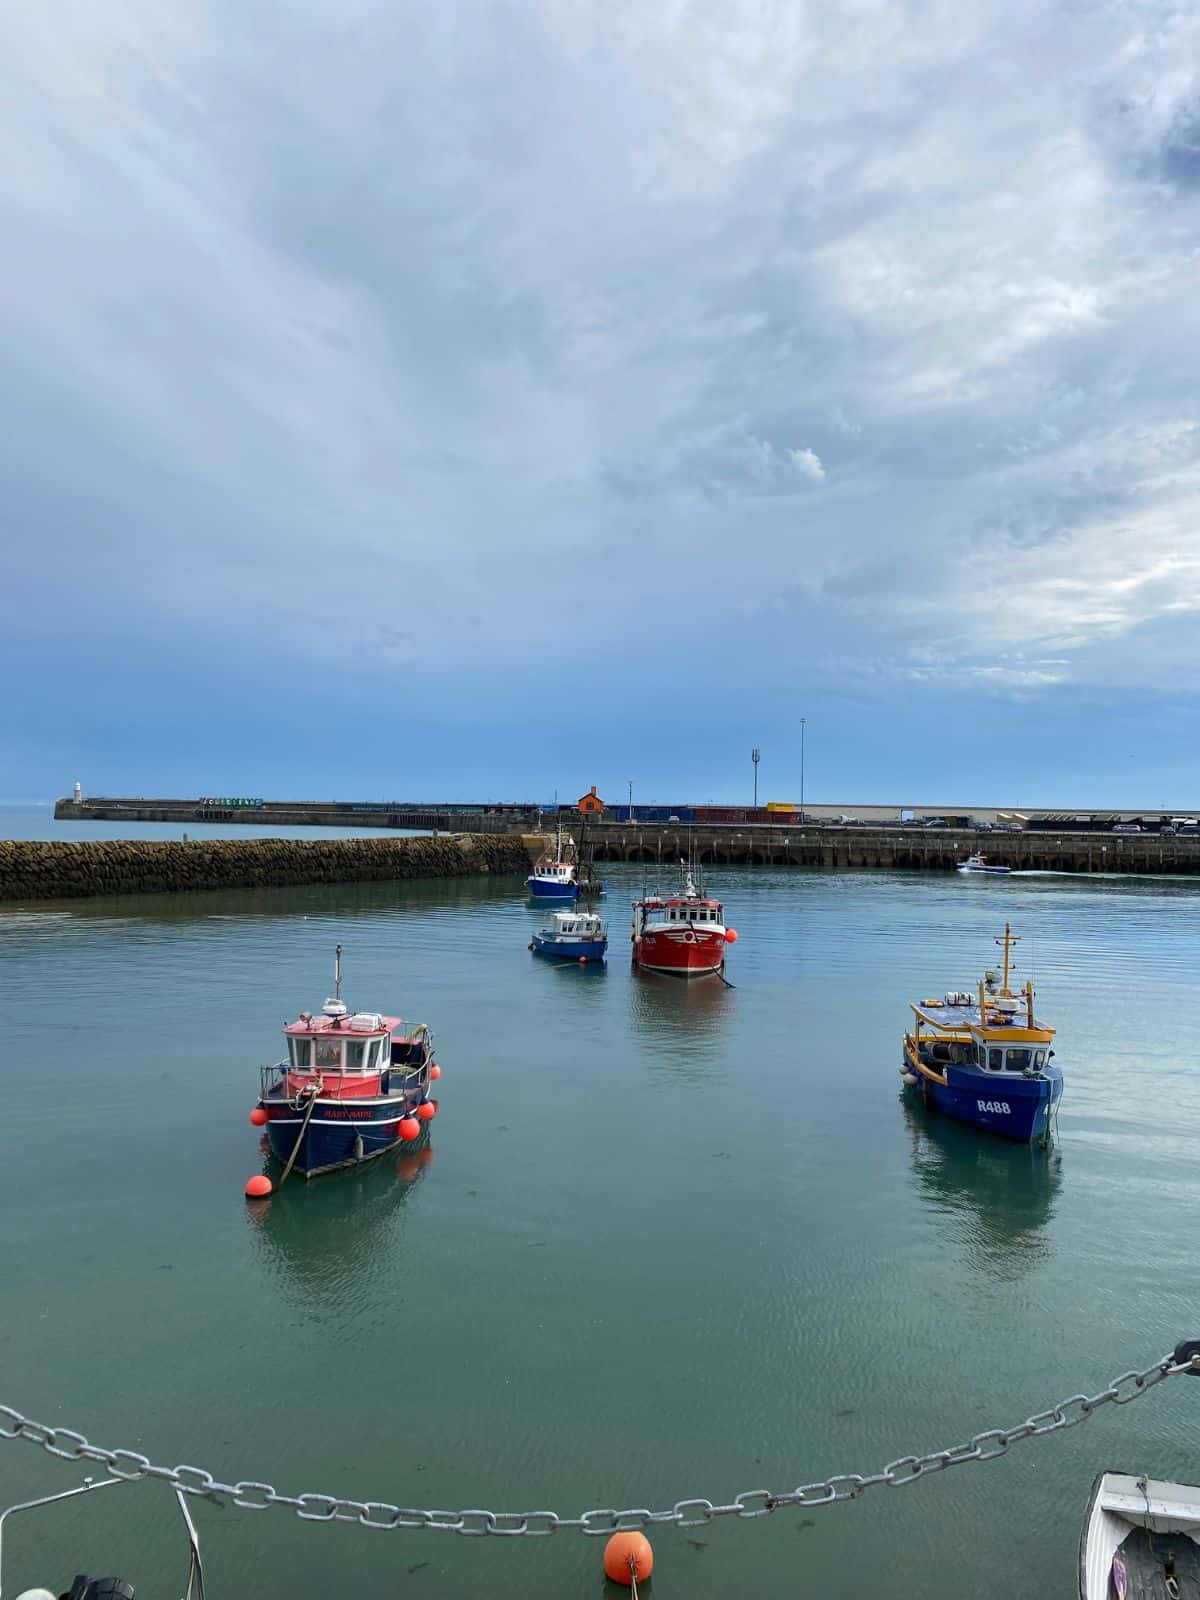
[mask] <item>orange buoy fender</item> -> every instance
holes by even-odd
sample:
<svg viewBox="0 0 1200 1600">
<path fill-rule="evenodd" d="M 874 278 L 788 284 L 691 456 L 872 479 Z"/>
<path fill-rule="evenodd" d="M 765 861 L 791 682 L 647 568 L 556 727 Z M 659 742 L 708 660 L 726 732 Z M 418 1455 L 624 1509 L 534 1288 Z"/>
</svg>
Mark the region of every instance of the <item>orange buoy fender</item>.
<svg viewBox="0 0 1200 1600">
<path fill-rule="evenodd" d="M 415 1117 L 409 1116 L 401 1120 L 398 1125 L 398 1132 L 401 1138 L 407 1141 L 412 1141 L 419 1137 L 421 1130 L 420 1124 Z"/>
<path fill-rule="evenodd" d="M 640 1581 L 650 1578 L 653 1568 L 653 1552 L 649 1540 L 640 1532 L 629 1530 L 614 1533 L 605 1546 L 603 1566 L 606 1576 L 612 1581 L 630 1587 L 634 1578 Z"/>
<path fill-rule="evenodd" d="M 416 1115 L 421 1121 L 426 1122 L 431 1121 L 436 1114 L 436 1106 L 427 1100 L 416 1108 Z"/>
<path fill-rule="evenodd" d="M 268 1120 L 268 1114 L 264 1107 L 257 1106 L 253 1108 L 249 1114 L 250 1123 L 255 1126 L 260 1127 L 266 1124 Z"/>
<path fill-rule="evenodd" d="M 737 942 L 738 938 L 738 934 L 736 930 L 732 928 L 726 928 L 724 936 L 726 942 L 731 944 Z"/>
<path fill-rule="evenodd" d="M 430 1066 L 429 1076 L 432 1081 L 436 1081 L 440 1078 L 442 1070 L 439 1064 L 435 1063 Z"/>
<path fill-rule="evenodd" d="M 264 1198 L 270 1195 L 273 1187 L 270 1179 L 261 1173 L 249 1179 L 245 1187 L 245 1195 L 249 1198 Z"/>
</svg>

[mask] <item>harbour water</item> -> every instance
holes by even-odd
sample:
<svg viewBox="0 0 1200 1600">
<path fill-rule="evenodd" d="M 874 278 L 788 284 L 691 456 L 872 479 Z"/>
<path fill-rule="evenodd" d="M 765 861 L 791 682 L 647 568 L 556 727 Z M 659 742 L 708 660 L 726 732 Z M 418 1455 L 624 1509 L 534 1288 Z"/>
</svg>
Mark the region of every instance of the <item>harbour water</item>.
<svg viewBox="0 0 1200 1600">
<path fill-rule="evenodd" d="M 730 869 L 712 883 L 739 934 L 725 986 L 633 975 L 625 958 L 628 909 L 642 869 L 610 868 L 608 970 L 558 968 L 527 953 L 528 932 L 544 917 L 509 881 L 375 884 L 128 900 L 0 911 L 0 994 L 4 1021 L 0 1401 L 105 1444 L 276 1486 L 415 1506 L 579 1510 L 731 1496 L 879 1466 L 1022 1418 L 1198 1336 L 1200 886 L 1178 882 Z M 1071 1431 L 850 1504 L 655 1534 L 655 1595 L 710 1600 L 730 1595 L 1071 1596 L 1081 1510 L 1094 1472 L 1115 1467 L 1195 1481 L 1200 1449 L 1200 1384 L 1180 1379 Z M 428 1159 L 399 1158 L 246 1205 L 241 1189 L 263 1162 L 247 1114 L 285 1016 L 321 1004 L 340 940 L 349 1002 L 432 1023 L 444 1072 Z M 196 1504 L 211 1595 L 401 1593 L 438 1599 L 602 1595 L 601 1541 L 386 1533 Z M 904 1103 L 897 1070 L 909 999 L 974 984 L 1006 919 L 1020 932 L 1017 978 L 1033 974 L 1067 1080 L 1057 1145 L 1047 1154 L 990 1140 Z M 75 1570 L 123 1571 L 146 1597 L 179 1592 L 186 1562 L 177 1513 L 165 1487 L 145 1482 L 15 1521 L 6 1538 L 5 1584 L 66 1586 Z M 19 1443 L 0 1446 L 2 1504 L 79 1481 L 80 1471 Z"/>
</svg>

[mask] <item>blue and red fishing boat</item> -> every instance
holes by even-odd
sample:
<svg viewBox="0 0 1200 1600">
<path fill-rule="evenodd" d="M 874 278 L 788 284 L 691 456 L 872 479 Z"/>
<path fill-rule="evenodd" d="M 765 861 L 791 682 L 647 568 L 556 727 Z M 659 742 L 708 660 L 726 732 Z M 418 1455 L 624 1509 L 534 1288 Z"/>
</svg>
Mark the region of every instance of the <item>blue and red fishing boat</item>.
<svg viewBox="0 0 1200 1600">
<path fill-rule="evenodd" d="M 926 1102 L 956 1119 L 1021 1142 L 1048 1138 L 1063 1089 L 1063 1073 L 1052 1063 L 1055 1028 L 1035 1016 L 1033 984 L 1029 981 L 1016 995 L 1010 990 L 1011 949 L 1018 940 L 1007 923 L 996 943 L 1003 946 L 1003 974 L 988 970 L 976 991 L 949 991 L 942 1000 L 928 999 L 911 1005 L 915 1026 L 904 1038 L 901 1074 L 906 1085 L 921 1092 Z"/>
<path fill-rule="evenodd" d="M 341 997 L 341 945 L 336 946 L 334 997 L 326 1000 L 319 1014 L 304 1012 L 283 1027 L 289 1054 L 278 1065 L 260 1068 L 260 1095 L 250 1121 L 264 1128 L 271 1154 L 285 1165 L 284 1178 L 293 1168 L 308 1178 L 340 1168 L 357 1166 L 399 1146 L 415 1147 L 438 1109 L 428 1092 L 442 1071 L 433 1059 L 433 1034 L 424 1023 L 411 1028 L 399 1017 L 373 1012 L 350 1012 Z M 256 1192 L 270 1193 L 270 1182 L 263 1178 Z"/>
</svg>

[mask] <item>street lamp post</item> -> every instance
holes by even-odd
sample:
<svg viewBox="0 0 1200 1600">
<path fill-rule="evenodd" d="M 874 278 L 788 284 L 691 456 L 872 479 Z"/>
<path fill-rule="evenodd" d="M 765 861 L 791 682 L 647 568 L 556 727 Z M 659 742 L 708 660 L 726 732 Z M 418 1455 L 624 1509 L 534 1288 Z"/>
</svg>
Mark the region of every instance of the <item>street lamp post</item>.
<svg viewBox="0 0 1200 1600">
<path fill-rule="evenodd" d="M 629 820 L 633 821 L 633 803 L 632 799 L 633 787 L 633 779 L 628 780 L 629 800 Z"/>
<path fill-rule="evenodd" d="M 804 804 L 805 770 L 805 742 L 806 718 L 801 717 L 800 721 L 801 737 L 801 766 L 800 789 L 800 811 L 802 825 L 805 821 Z"/>
<path fill-rule="evenodd" d="M 752 749 L 752 761 L 754 769 L 754 798 L 753 803 L 755 808 L 757 808 L 757 792 L 758 766 L 760 759 L 760 751 L 757 746 Z"/>
</svg>

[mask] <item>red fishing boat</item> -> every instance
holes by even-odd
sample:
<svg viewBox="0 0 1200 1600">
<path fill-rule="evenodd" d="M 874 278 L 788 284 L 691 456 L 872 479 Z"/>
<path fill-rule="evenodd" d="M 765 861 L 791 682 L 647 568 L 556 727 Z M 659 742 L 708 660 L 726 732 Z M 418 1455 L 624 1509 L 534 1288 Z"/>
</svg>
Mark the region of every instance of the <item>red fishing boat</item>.
<svg viewBox="0 0 1200 1600">
<path fill-rule="evenodd" d="M 634 963 L 646 970 L 691 977 L 723 972 L 727 947 L 739 937 L 734 929 L 725 926 L 722 903 L 709 897 L 682 864 L 680 886 L 677 894 L 646 894 L 634 904 L 632 939 Z"/>
</svg>

